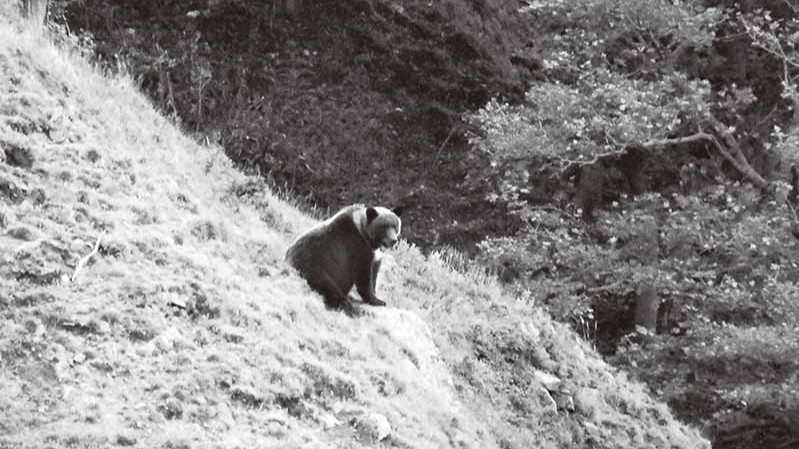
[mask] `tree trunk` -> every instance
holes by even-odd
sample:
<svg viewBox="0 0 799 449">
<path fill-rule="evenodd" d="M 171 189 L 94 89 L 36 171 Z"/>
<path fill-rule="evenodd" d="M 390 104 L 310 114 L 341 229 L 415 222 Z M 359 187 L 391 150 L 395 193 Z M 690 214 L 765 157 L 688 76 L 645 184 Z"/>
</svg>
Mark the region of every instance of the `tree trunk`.
<svg viewBox="0 0 799 449">
<path fill-rule="evenodd" d="M 33 28 L 41 28 L 45 22 L 48 3 L 48 0 L 22 0 L 22 9 L 24 17 Z"/>
<path fill-rule="evenodd" d="M 657 328 L 658 312 L 660 304 L 660 299 L 657 290 L 653 286 L 644 284 L 639 287 L 637 292 L 638 298 L 636 302 L 635 315 L 635 324 L 641 326 L 655 334 Z"/>
</svg>

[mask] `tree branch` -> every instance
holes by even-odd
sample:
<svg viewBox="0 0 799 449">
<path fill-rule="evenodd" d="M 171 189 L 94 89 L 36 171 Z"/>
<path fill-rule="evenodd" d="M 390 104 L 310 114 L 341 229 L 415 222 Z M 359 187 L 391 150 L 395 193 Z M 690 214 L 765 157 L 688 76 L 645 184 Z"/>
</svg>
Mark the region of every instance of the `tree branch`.
<svg viewBox="0 0 799 449">
<path fill-rule="evenodd" d="M 102 234 L 100 234 L 97 238 L 96 242 L 91 252 L 87 255 L 80 259 L 71 278 L 71 282 L 76 282 L 81 271 L 86 264 L 92 257 L 98 253 L 100 245 Z"/>
<path fill-rule="evenodd" d="M 707 114 L 707 118 L 716 133 L 720 135 L 723 143 L 714 135 L 701 131 L 691 135 L 675 138 L 655 139 L 640 143 L 632 143 L 627 145 L 622 149 L 616 152 L 605 153 L 597 156 L 593 160 L 583 161 L 570 161 L 563 170 L 564 174 L 572 173 L 576 167 L 594 164 L 609 158 L 621 157 L 631 148 L 640 148 L 644 150 L 656 151 L 697 142 L 710 142 L 720 154 L 748 180 L 761 189 L 766 189 L 769 184 L 749 163 L 743 151 L 734 136 L 729 132 L 728 128 L 711 114 Z"/>
<path fill-rule="evenodd" d="M 749 163 L 743 151 L 735 138 L 726 126 L 710 113 L 707 113 L 706 118 L 713 128 L 715 132 L 719 134 L 729 150 L 725 149 L 718 140 L 713 137 L 714 143 L 717 148 L 727 160 L 731 162 L 735 168 L 754 184 L 761 189 L 766 189 L 769 184 Z"/>
</svg>

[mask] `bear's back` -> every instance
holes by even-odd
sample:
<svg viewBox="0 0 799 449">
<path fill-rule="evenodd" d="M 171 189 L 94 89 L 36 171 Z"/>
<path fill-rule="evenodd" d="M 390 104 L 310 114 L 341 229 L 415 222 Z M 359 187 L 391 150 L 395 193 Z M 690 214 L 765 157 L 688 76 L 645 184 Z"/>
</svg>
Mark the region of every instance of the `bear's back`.
<svg viewBox="0 0 799 449">
<path fill-rule="evenodd" d="M 348 208 L 326 221 L 308 231 L 297 239 L 289 248 L 286 255 L 286 260 L 306 278 L 312 286 L 325 277 L 329 277 L 338 287 L 345 296 L 355 283 L 355 274 L 369 266 L 374 255 L 365 240 L 359 233 L 352 216 L 352 211 Z"/>
</svg>

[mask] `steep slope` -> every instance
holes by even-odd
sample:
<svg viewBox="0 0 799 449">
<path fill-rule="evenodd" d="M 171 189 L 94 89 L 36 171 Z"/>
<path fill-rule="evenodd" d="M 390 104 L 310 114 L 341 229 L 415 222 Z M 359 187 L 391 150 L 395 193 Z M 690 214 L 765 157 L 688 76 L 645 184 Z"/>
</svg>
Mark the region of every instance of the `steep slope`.
<svg viewBox="0 0 799 449">
<path fill-rule="evenodd" d="M 391 305 L 356 320 L 325 310 L 319 297 L 282 263 L 282 255 L 291 238 L 314 221 L 271 194 L 259 181 L 236 172 L 219 148 L 198 146 L 157 113 L 126 79 L 104 76 L 81 61 L 0 19 L 0 280 L 0 447 L 106 447 L 110 445 L 145 447 L 459 447 L 463 448 L 580 447 L 708 447 L 698 433 L 676 422 L 666 407 L 651 400 L 640 386 L 608 367 L 573 335 L 528 304 L 505 296 L 495 281 L 437 254 L 426 260 L 415 247 L 401 246 L 388 261 L 379 289 Z M 575 413 L 556 408 L 542 386 L 546 372 L 561 377 L 563 394 L 575 396 Z"/>
<path fill-rule="evenodd" d="M 537 63 L 529 56 L 528 33 L 517 3 L 498 0 L 419 0 L 251 1 L 223 0 L 208 2 L 173 0 L 59 0 L 70 30 L 89 32 L 98 57 L 114 66 L 121 60 L 140 81 L 143 90 L 163 112 L 176 115 L 186 127 L 220 142 L 235 163 L 267 175 L 274 185 L 288 188 L 319 207 L 336 209 L 341 201 L 379 200 L 406 205 L 406 217 L 419 224 L 405 233 L 408 240 L 422 246 L 445 245 L 471 249 L 487 235 L 510 235 L 518 229 L 518 220 L 505 214 L 503 204 L 486 201 L 488 183 L 470 181 L 467 175 L 488 166 L 489 160 L 469 153 L 467 126 L 461 119 L 462 114 L 480 108 L 492 97 L 521 97 Z M 296 8 L 292 14 L 282 9 L 291 3 Z"/>
</svg>

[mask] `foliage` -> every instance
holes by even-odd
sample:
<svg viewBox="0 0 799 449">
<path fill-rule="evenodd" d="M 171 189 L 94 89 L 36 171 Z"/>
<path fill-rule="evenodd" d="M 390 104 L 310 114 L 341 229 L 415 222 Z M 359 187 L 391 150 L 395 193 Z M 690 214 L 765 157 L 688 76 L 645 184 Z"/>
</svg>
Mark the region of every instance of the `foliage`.
<svg viewBox="0 0 799 449">
<path fill-rule="evenodd" d="M 474 145 L 491 156 L 497 165 L 506 161 L 511 164 L 526 158 L 553 161 L 564 165 L 572 161 L 590 160 L 603 153 L 614 151 L 634 143 L 667 137 L 680 128 L 683 122 L 704 114 L 710 92 L 708 82 L 688 80 L 684 75 L 677 73 L 652 81 L 637 79 L 614 73 L 604 68 L 585 71 L 570 85 L 557 82 L 536 85 L 529 90 L 523 105 L 512 105 L 493 100 L 472 117 L 484 133 L 471 139 Z M 526 177 L 518 181 L 526 183 Z"/>
<path fill-rule="evenodd" d="M 470 265 L 453 271 L 454 256 L 437 254 L 427 257 L 412 245 L 402 244 L 384 258 L 379 287 L 392 306 L 372 309 L 356 320 L 330 310 L 282 260 L 286 248 L 298 233 L 318 222 L 274 195 L 261 179 L 239 173 L 218 147 L 198 144 L 154 110 L 129 77 L 106 74 L 38 37 L 0 22 L 0 232 L 0 402 L 1 447 L 197 447 L 364 448 L 368 447 L 555 448 L 570 446 L 703 448 L 709 445 L 698 431 L 676 421 L 664 405 L 653 400 L 643 386 L 608 366 L 560 323 L 506 294 L 493 277 Z M 541 406 L 540 370 L 562 377 L 565 391 L 593 393 L 592 407 L 573 414 Z M 381 440 L 367 425 L 375 421 L 390 423 L 390 435 Z M 97 240 L 100 248 L 86 261 L 79 277 L 73 275 Z M 20 163 L 18 152 L 27 152 L 30 162 Z"/>
<path fill-rule="evenodd" d="M 635 373 L 666 398 L 681 417 L 697 422 L 718 423 L 739 412 L 741 402 L 754 406 L 795 408 L 799 405 L 799 395 L 775 396 L 779 390 L 798 390 L 795 335 L 799 314 L 796 304 L 799 246 L 790 232 L 794 222 L 793 213 L 787 205 L 759 205 L 759 193 L 748 186 L 720 186 L 692 196 L 651 194 L 618 202 L 599 214 L 594 228 L 587 228 L 578 216 L 561 211 L 537 209 L 529 214 L 530 226 L 513 238 L 487 240 L 481 246 L 483 263 L 489 264 L 529 303 L 546 307 L 555 318 L 569 324 L 619 366 Z M 661 302 L 657 333 L 646 333 L 635 327 L 635 301 L 642 286 L 655 287 Z M 697 389 L 710 388 L 721 396 L 714 400 L 693 396 Z M 773 397 L 783 398 L 776 404 Z"/>
</svg>

